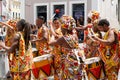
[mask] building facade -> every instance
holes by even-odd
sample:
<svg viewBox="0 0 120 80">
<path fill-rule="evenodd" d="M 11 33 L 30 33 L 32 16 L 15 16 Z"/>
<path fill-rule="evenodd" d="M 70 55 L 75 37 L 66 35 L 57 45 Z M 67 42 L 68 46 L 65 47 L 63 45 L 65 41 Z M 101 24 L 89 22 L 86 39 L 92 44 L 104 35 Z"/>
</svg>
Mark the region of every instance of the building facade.
<svg viewBox="0 0 120 80">
<path fill-rule="evenodd" d="M 10 3 L 10 18 L 13 19 L 20 19 L 20 8 L 21 2 L 18 0 L 10 0 L 9 3 L 10 1 L 9 5 Z"/>
<path fill-rule="evenodd" d="M 120 6 L 118 3 L 119 0 L 25 0 L 25 6 L 24 4 L 25 10 L 25 15 L 24 15 L 26 20 L 27 20 L 31 23 L 35 23 L 35 18 L 36 20 L 37 16 L 41 15 L 45 17 L 47 21 L 51 19 L 52 19 L 56 9 L 59 9 L 60 11 L 60 12 L 59 16 L 63 15 L 63 14 L 72 16 L 76 19 L 78 19 L 82 16 L 84 19 L 84 24 L 88 23 L 86 22 L 87 20 L 87 16 L 90 10 L 96 10 L 100 12 L 101 19 L 102 18 L 106 18 L 110 21 L 111 25 L 112 26 L 118 28 L 119 28 L 119 23 L 118 19 L 120 19 L 120 18 L 117 17 L 120 16 L 120 9 L 119 11 L 119 15 L 118 13 L 118 12 L 117 12 L 119 8 L 117 7 Z"/>
<path fill-rule="evenodd" d="M 8 0 L 0 0 L 0 20 L 3 21 L 7 20 L 8 18 Z"/>
<path fill-rule="evenodd" d="M 24 4 L 25 0 L 0 0 L 0 18 L 2 21 L 10 19 L 19 19 L 24 18 L 24 12 L 25 14 L 24 10 L 25 12 L 24 8 L 26 8 L 24 6 L 25 2 Z"/>
</svg>

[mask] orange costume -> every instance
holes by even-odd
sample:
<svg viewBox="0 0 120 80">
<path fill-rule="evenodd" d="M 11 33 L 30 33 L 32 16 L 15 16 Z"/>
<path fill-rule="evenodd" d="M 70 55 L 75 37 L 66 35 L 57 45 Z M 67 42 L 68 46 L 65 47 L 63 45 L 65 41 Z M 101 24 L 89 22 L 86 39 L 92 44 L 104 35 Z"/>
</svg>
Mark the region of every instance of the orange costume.
<svg viewBox="0 0 120 80">
<path fill-rule="evenodd" d="M 15 53 L 11 53 L 14 55 L 10 58 L 10 69 L 12 76 L 13 80 L 30 80 L 31 76 L 29 75 L 31 74 L 32 60 L 33 56 L 32 58 L 32 50 L 31 52 L 32 48 L 30 42 L 27 50 L 25 50 L 25 42 L 23 36 L 24 35 L 20 32 L 17 33 L 20 35 L 19 46 L 19 50 L 14 52 Z"/>
<path fill-rule="evenodd" d="M 37 41 L 36 43 L 36 47 L 38 51 L 38 55 L 40 56 L 41 55 L 48 54 L 46 51 L 50 50 L 50 48 L 48 44 L 48 40 L 46 42 L 46 40 L 42 42 Z M 49 29 L 48 31 L 47 27 L 43 26 L 45 27 L 41 27 L 38 31 L 37 35 L 38 39 L 42 39 L 44 37 L 44 33 L 47 32 L 48 34 L 47 33 L 47 37 L 49 40 Z"/>
<path fill-rule="evenodd" d="M 100 44 L 100 48 L 99 49 L 101 58 L 105 64 L 105 69 L 108 80 L 117 80 L 118 70 L 118 66 L 119 62 L 118 53 L 119 50 L 118 49 L 119 47 L 117 41 L 116 40 L 110 45 L 108 45 Z M 107 40 L 109 34 L 109 30 L 105 35 L 104 38 L 104 40 Z"/>
<path fill-rule="evenodd" d="M 62 26 L 62 28 L 68 30 L 72 32 L 70 33 L 65 33 L 67 34 L 63 35 L 64 39 L 66 42 L 71 48 L 72 49 L 69 48 L 61 47 L 61 60 L 60 64 L 61 68 L 61 78 L 62 80 L 71 79 L 69 80 L 74 79 L 80 80 L 78 76 L 79 75 L 81 75 L 77 73 L 79 72 L 74 71 L 76 68 L 77 67 L 78 69 L 78 65 L 76 64 L 77 60 L 74 52 L 73 49 L 78 49 L 78 42 L 75 36 L 75 33 L 73 36 L 72 30 L 74 33 L 73 28 L 76 27 L 74 18 L 73 18 L 70 16 L 62 16 L 61 20 Z M 73 70 L 73 71 L 72 73 L 71 70 Z M 76 35 L 77 37 L 77 34 Z"/>
</svg>

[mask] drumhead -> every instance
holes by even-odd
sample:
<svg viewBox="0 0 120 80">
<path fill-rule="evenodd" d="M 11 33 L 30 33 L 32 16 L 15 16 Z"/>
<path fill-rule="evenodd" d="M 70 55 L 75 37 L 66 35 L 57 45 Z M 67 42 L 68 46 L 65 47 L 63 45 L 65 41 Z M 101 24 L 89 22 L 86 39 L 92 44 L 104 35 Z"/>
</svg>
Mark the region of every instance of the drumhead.
<svg viewBox="0 0 120 80">
<path fill-rule="evenodd" d="M 36 62 L 48 59 L 53 56 L 50 54 L 47 54 L 33 58 L 33 61 Z"/>
<path fill-rule="evenodd" d="M 100 57 L 91 57 L 93 58 L 85 59 L 84 62 L 85 64 L 89 64 L 93 63 L 98 62 L 100 61 Z"/>
</svg>

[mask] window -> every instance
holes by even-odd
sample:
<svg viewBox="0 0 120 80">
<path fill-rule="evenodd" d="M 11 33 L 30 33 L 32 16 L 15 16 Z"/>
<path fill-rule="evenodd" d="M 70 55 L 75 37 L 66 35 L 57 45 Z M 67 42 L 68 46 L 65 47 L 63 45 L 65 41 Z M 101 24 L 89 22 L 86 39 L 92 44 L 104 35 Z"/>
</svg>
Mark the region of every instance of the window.
<svg viewBox="0 0 120 80">
<path fill-rule="evenodd" d="M 20 13 L 18 13 L 19 17 L 20 20 Z"/>
<path fill-rule="evenodd" d="M 40 16 L 44 16 L 45 18 L 45 22 L 47 19 L 47 6 L 37 6 L 37 17 Z"/>
<path fill-rule="evenodd" d="M 13 20 L 14 18 L 14 11 L 13 13 Z"/>
<path fill-rule="evenodd" d="M 65 14 L 65 6 L 63 5 L 54 5 L 53 11 L 55 14 L 55 10 L 58 9 L 60 10 L 60 13 L 55 17 L 60 17 Z"/>
<path fill-rule="evenodd" d="M 18 18 L 17 13 L 16 11 L 16 20 Z"/>
<path fill-rule="evenodd" d="M 84 4 L 82 3 L 80 4 L 72 4 L 72 10 L 73 8 L 72 15 L 75 20 L 79 20 L 79 19 L 83 18 L 83 22 L 79 22 L 82 24 L 80 25 L 84 25 Z"/>
</svg>

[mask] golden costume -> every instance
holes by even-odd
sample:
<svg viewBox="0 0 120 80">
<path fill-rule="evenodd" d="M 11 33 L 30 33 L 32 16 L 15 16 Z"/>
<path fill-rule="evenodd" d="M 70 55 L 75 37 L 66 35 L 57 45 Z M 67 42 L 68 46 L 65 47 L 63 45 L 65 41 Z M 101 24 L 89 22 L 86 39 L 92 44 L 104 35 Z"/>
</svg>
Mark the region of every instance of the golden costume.
<svg viewBox="0 0 120 80">
<path fill-rule="evenodd" d="M 16 50 L 13 54 L 12 52 L 13 55 L 10 59 L 10 69 L 12 76 L 13 80 L 30 80 L 31 76 L 30 77 L 31 73 L 32 61 L 33 56 L 32 58 L 32 50 L 31 52 L 32 48 L 30 42 L 27 51 L 25 48 L 25 42 L 23 36 L 24 35 L 20 32 L 17 33 L 20 35 L 19 44 L 19 48 L 17 52 Z"/>
<path fill-rule="evenodd" d="M 39 55 L 49 54 L 45 52 L 48 50 L 50 50 L 50 48 L 48 44 L 48 41 L 46 40 L 42 42 L 37 41 L 36 43 L 36 47 L 38 51 L 38 55 L 41 56 Z M 38 39 L 41 39 L 45 36 L 43 36 L 45 32 L 46 31 L 44 30 L 48 28 L 44 27 L 41 27 L 38 31 L 37 35 Z M 47 38 L 49 38 L 49 31 L 48 29 L 46 32 L 48 32 L 48 34 Z"/>
<path fill-rule="evenodd" d="M 118 46 L 116 38 L 117 39 L 116 37 L 115 40 L 111 45 L 108 45 L 100 44 L 99 52 L 100 50 L 100 55 L 102 59 L 105 64 L 105 69 L 108 80 L 117 80 L 118 72 L 118 66 L 119 62 L 118 53 Z M 109 31 L 105 34 L 104 39 L 105 40 L 107 40 L 109 35 Z"/>
</svg>

